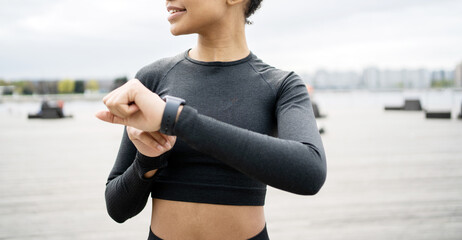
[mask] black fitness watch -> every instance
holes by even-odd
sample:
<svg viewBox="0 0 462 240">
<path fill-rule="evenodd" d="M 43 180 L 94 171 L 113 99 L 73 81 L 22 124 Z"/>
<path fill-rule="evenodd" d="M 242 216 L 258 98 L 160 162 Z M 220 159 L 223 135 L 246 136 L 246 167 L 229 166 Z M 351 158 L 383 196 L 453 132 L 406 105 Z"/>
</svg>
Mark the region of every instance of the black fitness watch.
<svg viewBox="0 0 462 240">
<path fill-rule="evenodd" d="M 177 115 L 178 109 L 180 105 L 184 105 L 186 103 L 184 99 L 167 95 L 162 98 L 166 103 L 166 104 L 162 118 L 160 132 L 167 135 L 174 135 L 173 131 Z"/>
</svg>

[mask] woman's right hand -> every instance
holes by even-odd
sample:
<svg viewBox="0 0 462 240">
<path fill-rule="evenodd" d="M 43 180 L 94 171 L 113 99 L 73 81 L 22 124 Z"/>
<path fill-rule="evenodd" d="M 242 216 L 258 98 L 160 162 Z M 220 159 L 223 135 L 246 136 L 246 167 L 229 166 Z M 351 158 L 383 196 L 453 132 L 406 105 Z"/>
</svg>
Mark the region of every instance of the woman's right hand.
<svg viewBox="0 0 462 240">
<path fill-rule="evenodd" d="M 163 134 L 158 131 L 154 132 L 146 132 L 133 127 L 127 126 L 127 133 L 129 138 L 133 143 L 139 152 L 146 156 L 151 157 L 156 157 L 170 150 L 174 145 L 176 141 L 176 136 L 170 136 Z"/>
</svg>

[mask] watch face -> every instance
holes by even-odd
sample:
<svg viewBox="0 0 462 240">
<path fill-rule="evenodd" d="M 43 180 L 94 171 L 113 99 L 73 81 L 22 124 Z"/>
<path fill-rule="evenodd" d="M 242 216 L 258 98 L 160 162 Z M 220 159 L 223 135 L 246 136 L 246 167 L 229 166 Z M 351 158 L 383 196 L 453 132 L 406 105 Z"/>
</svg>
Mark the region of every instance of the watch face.
<svg viewBox="0 0 462 240">
<path fill-rule="evenodd" d="M 164 96 L 162 99 L 165 101 L 169 100 L 170 101 L 175 101 L 180 103 L 181 104 L 185 104 L 185 100 L 181 98 L 176 97 L 168 95 Z"/>
</svg>

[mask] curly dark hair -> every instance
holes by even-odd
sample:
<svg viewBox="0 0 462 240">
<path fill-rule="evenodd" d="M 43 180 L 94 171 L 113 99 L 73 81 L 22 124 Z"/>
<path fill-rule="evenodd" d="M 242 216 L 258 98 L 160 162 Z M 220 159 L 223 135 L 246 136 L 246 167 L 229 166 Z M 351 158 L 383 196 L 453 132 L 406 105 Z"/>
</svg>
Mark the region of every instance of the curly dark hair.
<svg viewBox="0 0 462 240">
<path fill-rule="evenodd" d="M 256 10 L 260 8 L 262 0 L 249 0 L 248 3 L 245 13 L 245 18 L 246 24 L 252 24 L 252 22 L 247 19 L 256 11 Z"/>
</svg>

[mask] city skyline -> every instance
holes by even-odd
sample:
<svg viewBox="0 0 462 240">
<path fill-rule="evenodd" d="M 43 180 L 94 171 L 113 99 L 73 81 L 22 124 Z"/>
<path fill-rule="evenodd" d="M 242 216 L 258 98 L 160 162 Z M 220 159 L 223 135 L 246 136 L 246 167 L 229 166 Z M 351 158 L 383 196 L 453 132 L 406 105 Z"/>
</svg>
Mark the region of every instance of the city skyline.
<svg viewBox="0 0 462 240">
<path fill-rule="evenodd" d="M 461 77 L 462 67 L 462 63 L 457 66 L 455 70 L 431 70 L 422 68 L 418 69 L 382 69 L 375 67 L 368 67 L 359 72 L 353 71 L 331 71 L 324 69 L 319 69 L 313 73 L 304 73 L 298 74 L 304 82 L 317 89 L 367 89 L 371 90 L 384 89 L 418 89 L 441 88 L 460 88 L 462 84 Z M 82 89 L 86 89 L 89 82 L 96 82 L 98 91 L 106 92 L 112 90 L 115 84 L 121 84 L 131 78 L 130 76 L 119 76 L 115 78 L 59 78 L 37 79 L 23 79 L 15 81 L 5 81 L 8 85 L 17 85 L 22 82 L 29 86 L 36 85 L 32 88 L 36 90 L 41 94 L 46 93 L 48 88 L 54 88 L 61 83 L 66 82 L 74 84 L 80 84 Z M 0 79 L 0 84 L 5 82 L 4 80 Z M 92 91 L 95 90 L 93 85 Z M 46 89 L 44 91 L 39 89 Z"/>
<path fill-rule="evenodd" d="M 319 70 L 312 74 L 306 74 L 302 75 L 306 82 L 316 88 L 323 89 L 401 89 L 424 89 L 434 87 L 444 87 L 437 84 L 448 84 L 453 87 L 460 87 L 455 78 L 455 70 L 434 70 L 434 71 L 422 68 L 418 69 L 382 69 L 375 67 L 368 67 L 359 72 L 351 71 L 335 71 Z"/>
</svg>

